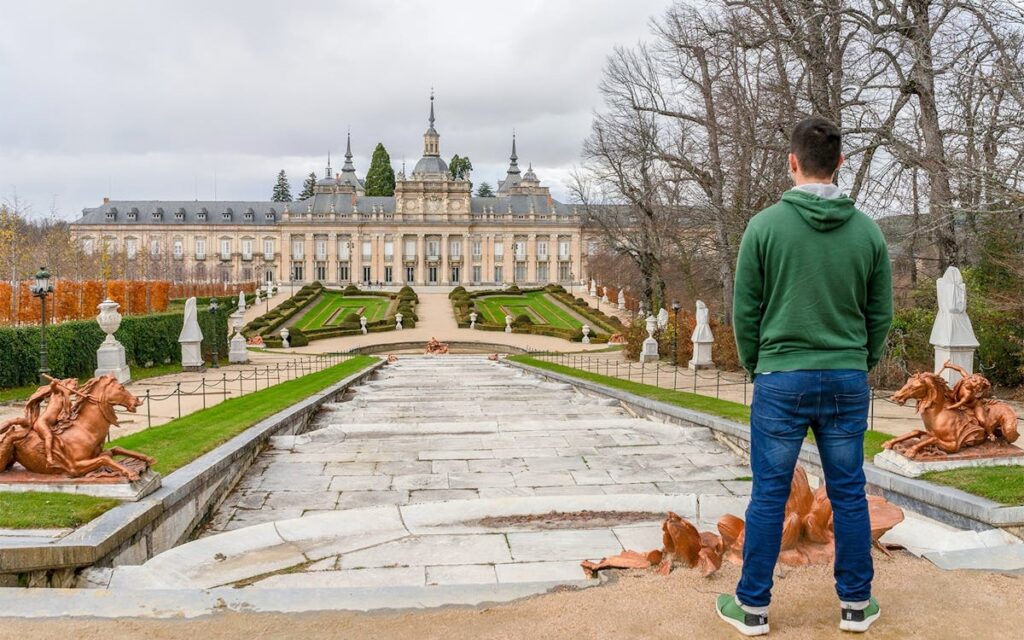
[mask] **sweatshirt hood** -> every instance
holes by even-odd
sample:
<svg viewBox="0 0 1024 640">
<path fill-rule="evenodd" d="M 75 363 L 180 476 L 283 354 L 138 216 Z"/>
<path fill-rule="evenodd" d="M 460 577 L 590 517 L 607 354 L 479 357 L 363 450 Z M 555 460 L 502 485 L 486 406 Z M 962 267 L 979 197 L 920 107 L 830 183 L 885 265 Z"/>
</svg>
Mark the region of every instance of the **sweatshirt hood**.
<svg viewBox="0 0 1024 640">
<path fill-rule="evenodd" d="M 792 189 L 783 194 L 782 201 L 788 203 L 797 211 L 807 224 L 817 231 L 826 232 L 838 228 L 847 222 L 857 212 L 853 200 L 847 196 L 843 196 L 832 198 L 824 198 L 799 189 Z"/>
</svg>

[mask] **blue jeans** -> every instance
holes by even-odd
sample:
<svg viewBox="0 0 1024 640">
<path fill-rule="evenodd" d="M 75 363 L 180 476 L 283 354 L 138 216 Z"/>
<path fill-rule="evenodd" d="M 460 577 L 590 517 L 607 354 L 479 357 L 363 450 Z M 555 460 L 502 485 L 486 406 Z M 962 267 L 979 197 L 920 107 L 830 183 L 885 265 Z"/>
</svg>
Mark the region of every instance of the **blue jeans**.
<svg viewBox="0 0 1024 640">
<path fill-rule="evenodd" d="M 828 496 L 832 504 L 835 540 L 835 560 L 834 573 L 838 598 L 846 603 L 869 600 L 873 575 L 870 526 L 863 468 L 863 436 L 867 426 L 870 396 L 866 372 L 854 370 L 804 370 L 756 375 L 751 417 L 751 464 L 753 475 L 752 495 L 746 514 L 742 575 L 736 591 L 739 602 L 749 606 L 766 606 L 770 603 L 774 569 L 780 550 L 784 511 L 798 454 L 809 426 L 813 431 L 822 462 Z"/>
</svg>

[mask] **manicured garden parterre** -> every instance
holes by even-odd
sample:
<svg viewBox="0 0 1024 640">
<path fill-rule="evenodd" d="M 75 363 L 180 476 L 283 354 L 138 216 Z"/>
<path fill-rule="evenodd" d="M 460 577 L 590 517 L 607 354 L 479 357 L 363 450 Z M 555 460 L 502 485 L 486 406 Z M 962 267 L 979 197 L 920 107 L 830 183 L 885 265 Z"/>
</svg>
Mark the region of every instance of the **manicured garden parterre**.
<svg viewBox="0 0 1024 640">
<path fill-rule="evenodd" d="M 317 392 L 365 368 L 378 359 L 370 356 L 354 356 L 337 365 L 238 398 L 230 399 L 215 406 L 131 435 L 116 439 L 110 444 L 146 453 L 157 459 L 155 470 L 166 475 L 219 446 L 260 421 Z M 0 528 L 46 528 L 79 526 L 119 504 L 114 500 L 55 493 L 0 493 Z"/>
<path fill-rule="evenodd" d="M 391 298 L 380 296 L 370 296 L 346 295 L 338 291 L 324 291 L 316 303 L 295 322 L 295 326 L 304 331 L 313 330 L 340 325 L 350 313 L 366 317 L 369 323 L 385 319 L 392 302 Z"/>
<path fill-rule="evenodd" d="M 503 331 L 506 326 L 506 316 L 513 317 L 512 332 L 551 336 L 579 342 L 583 337 L 582 326 L 589 325 L 591 342 L 606 342 L 610 336 L 623 330 L 620 320 L 593 309 L 582 299 L 574 299 L 560 285 L 551 285 L 538 289 L 521 289 L 514 285 L 504 290 L 491 290 L 468 292 L 462 287 L 457 287 L 449 294 L 458 325 L 466 329 L 471 325 L 470 314 L 475 311 L 478 315 L 475 328 L 486 331 Z"/>
</svg>

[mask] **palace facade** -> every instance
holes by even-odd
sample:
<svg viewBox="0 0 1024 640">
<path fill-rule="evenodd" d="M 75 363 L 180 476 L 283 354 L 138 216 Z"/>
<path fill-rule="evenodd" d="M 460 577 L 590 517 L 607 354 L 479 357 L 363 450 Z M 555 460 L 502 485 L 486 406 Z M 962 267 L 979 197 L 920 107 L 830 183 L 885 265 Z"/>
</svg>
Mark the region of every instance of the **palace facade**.
<svg viewBox="0 0 1024 640">
<path fill-rule="evenodd" d="M 408 177 L 404 169 L 397 175 L 394 196 L 382 197 L 367 196 L 352 161 L 350 136 L 341 172 L 335 173 L 329 163 L 311 198 L 293 202 L 239 201 L 115 201 L 105 198 L 101 206 L 84 209 L 82 217 L 72 224 L 73 235 L 84 252 L 123 256 L 129 261 L 157 261 L 163 276 L 179 281 L 319 281 L 325 284 L 372 283 L 426 285 L 478 285 L 567 283 L 581 279 L 587 251 L 593 248 L 576 207 L 555 201 L 531 169 L 520 171 L 514 135 L 510 164 L 493 197 L 473 197 L 469 180 L 453 178 L 441 156 L 431 95 L 429 126 L 425 133 L 423 154 Z"/>
</svg>

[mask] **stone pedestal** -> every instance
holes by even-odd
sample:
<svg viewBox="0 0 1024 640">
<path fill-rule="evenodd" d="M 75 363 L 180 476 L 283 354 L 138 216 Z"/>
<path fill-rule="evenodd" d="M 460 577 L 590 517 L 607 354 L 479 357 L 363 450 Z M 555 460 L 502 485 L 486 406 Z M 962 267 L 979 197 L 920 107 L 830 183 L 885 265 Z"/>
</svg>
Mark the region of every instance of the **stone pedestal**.
<svg viewBox="0 0 1024 640">
<path fill-rule="evenodd" d="M 693 342 L 693 356 L 688 365 L 690 370 L 708 369 L 713 368 L 714 364 L 712 360 L 712 352 L 713 342 Z"/>
<path fill-rule="evenodd" d="M 646 317 L 646 329 L 648 333 L 648 338 L 643 341 L 640 359 L 640 363 L 653 362 L 659 361 L 658 342 L 654 339 L 653 335 L 657 328 L 657 319 L 653 315 Z"/>
<path fill-rule="evenodd" d="M 241 333 L 236 333 L 232 338 L 230 342 L 229 359 L 230 363 L 247 364 L 249 360 L 246 340 Z"/>
<path fill-rule="evenodd" d="M 120 304 L 108 299 L 97 306 L 100 310 L 97 320 L 100 327 L 107 335 L 97 352 L 97 368 L 94 372 L 94 376 L 113 375 L 123 384 L 131 381 L 130 370 L 127 364 L 124 347 L 116 339 L 113 334 L 119 328 L 121 317 L 117 310 Z"/>
<path fill-rule="evenodd" d="M 878 467 L 906 477 L 916 478 L 928 472 L 999 466 L 1012 466 L 1021 467 L 1021 474 L 1024 475 L 1024 452 L 1007 444 L 1005 455 L 987 457 L 973 456 L 970 447 L 956 454 L 952 454 L 944 458 L 919 460 L 910 459 L 892 450 L 885 450 L 874 456 L 873 463 Z M 1020 455 L 1013 455 L 1015 450 Z"/>
</svg>

